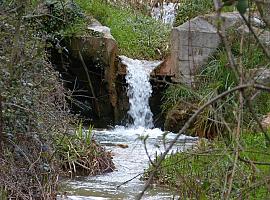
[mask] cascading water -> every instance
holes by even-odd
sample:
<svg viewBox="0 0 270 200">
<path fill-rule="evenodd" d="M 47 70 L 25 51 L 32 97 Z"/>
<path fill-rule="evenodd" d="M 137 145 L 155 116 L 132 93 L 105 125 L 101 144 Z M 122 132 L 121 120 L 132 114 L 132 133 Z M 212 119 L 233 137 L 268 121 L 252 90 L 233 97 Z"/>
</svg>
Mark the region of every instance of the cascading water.
<svg viewBox="0 0 270 200">
<path fill-rule="evenodd" d="M 164 1 L 163 2 L 162 4 L 158 3 L 153 7 L 151 11 L 151 15 L 154 19 L 159 20 L 166 24 L 170 24 L 172 26 L 175 20 L 175 15 L 176 17 L 177 10 L 180 5 L 180 3 L 172 3 Z"/>
<path fill-rule="evenodd" d="M 133 118 L 133 125 L 126 127 L 118 126 L 111 130 L 105 130 L 101 131 L 94 130 L 93 134 L 96 140 L 114 154 L 113 161 L 117 169 L 114 172 L 93 177 L 77 177 L 76 179 L 67 181 L 65 191 L 69 194 L 67 199 L 74 200 L 126 200 L 135 199 L 135 196 L 142 190 L 144 183 L 138 177 L 148 166 L 149 158 L 140 140 L 138 140 L 138 136 L 148 136 L 147 145 L 149 155 L 152 159 L 156 154 L 164 152 L 165 143 L 171 141 L 176 135 L 172 133 L 166 133 L 166 141 L 164 141 L 164 132 L 157 128 L 153 128 L 152 112 L 150 111 L 149 101 L 152 91 L 151 85 L 149 81 L 151 71 L 161 63 L 157 61 L 134 60 L 121 55 L 122 64 L 127 65 L 127 70 L 126 81 L 128 84 L 128 89 L 127 93 L 129 98 L 130 107 L 128 114 Z M 146 200 L 161 200 L 174 199 L 174 192 L 168 188 L 154 187 L 151 190 L 147 191 L 143 198 Z M 173 150 L 183 150 L 192 146 L 195 138 L 182 135 L 179 139 Z M 120 148 L 118 144 L 125 144 L 129 148 Z"/>
<path fill-rule="evenodd" d="M 159 61 L 153 61 L 137 60 L 131 59 L 125 56 L 120 56 L 122 63 L 126 65 L 127 67 L 126 81 L 128 85 L 128 89 L 127 94 L 129 99 L 130 107 L 128 114 L 132 117 L 133 121 L 133 127 L 138 128 L 138 127 L 153 128 L 153 115 L 150 109 L 149 103 L 149 99 L 152 93 L 152 88 L 149 80 L 150 78 L 150 74 L 154 68 L 162 63 Z"/>
</svg>

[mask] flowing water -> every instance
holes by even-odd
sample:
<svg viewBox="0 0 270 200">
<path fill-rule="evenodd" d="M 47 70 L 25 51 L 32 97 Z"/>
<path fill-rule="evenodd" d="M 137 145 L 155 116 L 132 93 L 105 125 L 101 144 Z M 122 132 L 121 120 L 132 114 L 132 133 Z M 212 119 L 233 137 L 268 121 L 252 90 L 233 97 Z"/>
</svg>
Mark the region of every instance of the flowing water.
<svg viewBox="0 0 270 200">
<path fill-rule="evenodd" d="M 109 151 L 111 151 L 114 156 L 113 160 L 117 169 L 113 172 L 93 177 L 76 177 L 75 179 L 66 181 L 65 185 L 65 190 L 68 195 L 68 199 L 79 200 L 99 200 L 112 199 L 110 200 L 135 199 L 136 195 L 140 192 L 144 184 L 140 178 L 147 167 L 148 167 L 149 159 L 147 155 L 141 138 L 148 136 L 146 147 L 150 156 L 152 159 L 163 151 L 167 144 L 174 138 L 175 134 L 171 133 L 166 133 L 166 137 L 164 137 L 164 132 L 157 128 L 153 128 L 152 114 L 148 102 L 152 92 L 151 84 L 149 82 L 150 72 L 161 63 L 158 61 L 152 61 L 136 60 L 130 59 L 124 56 L 120 56 L 123 64 L 127 65 L 127 70 L 126 81 L 128 84 L 128 89 L 127 93 L 129 98 L 130 108 L 128 114 L 132 117 L 133 123 L 126 126 L 127 127 L 118 126 L 111 130 L 95 130 L 93 135 L 95 139 L 101 143 Z M 174 199 L 174 192 L 168 188 L 164 188 L 153 186 L 145 195 L 143 199 L 153 200 L 154 199 Z M 191 147 L 194 143 L 195 138 L 182 135 L 172 151 L 181 151 Z M 129 148 L 121 148 L 119 144 L 123 144 Z"/>
<path fill-rule="evenodd" d="M 150 74 L 154 68 L 162 63 L 159 61 L 153 61 L 137 60 L 131 59 L 125 56 L 120 56 L 122 63 L 126 65 L 127 67 L 126 81 L 128 85 L 127 95 L 128 95 L 130 107 L 128 113 L 133 119 L 132 127 L 138 127 L 153 128 L 153 115 L 150 109 L 149 103 L 149 99 L 152 93 L 152 88 L 149 80 Z"/>
<path fill-rule="evenodd" d="M 168 3 L 164 1 L 163 4 L 157 3 L 156 6 L 153 7 L 151 11 L 151 15 L 154 19 L 159 20 L 161 20 L 163 23 L 173 25 L 177 12 L 178 6 L 179 8 L 179 3 L 174 3 L 168 2 Z"/>
</svg>

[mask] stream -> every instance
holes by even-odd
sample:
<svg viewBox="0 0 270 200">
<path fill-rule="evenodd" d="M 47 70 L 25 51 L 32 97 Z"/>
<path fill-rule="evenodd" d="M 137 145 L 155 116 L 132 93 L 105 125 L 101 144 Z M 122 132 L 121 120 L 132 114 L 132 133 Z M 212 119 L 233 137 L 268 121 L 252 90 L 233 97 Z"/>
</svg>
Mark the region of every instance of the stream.
<svg viewBox="0 0 270 200">
<path fill-rule="evenodd" d="M 169 132 L 166 133 L 159 129 L 153 127 L 153 117 L 149 104 L 149 99 L 153 90 L 149 81 L 151 71 L 161 63 L 160 61 L 154 61 L 136 60 L 128 58 L 124 56 L 119 56 L 123 64 L 127 65 L 127 70 L 126 81 L 128 85 L 127 92 L 129 99 L 130 108 L 128 112 L 131 123 L 124 126 L 117 126 L 112 129 L 96 130 L 93 131 L 93 137 L 96 140 L 109 151 L 111 151 L 116 168 L 114 172 L 92 177 L 76 177 L 72 180 L 68 180 L 64 183 L 67 196 L 65 199 L 78 200 L 110 200 L 134 199 L 142 189 L 145 183 L 141 178 L 144 171 L 149 166 L 149 158 L 153 159 L 158 155 L 163 152 L 167 145 L 176 135 Z M 156 186 L 152 186 L 152 188 L 146 192 L 143 198 L 149 200 L 170 199 L 174 199 L 175 195 L 173 190 Z M 182 135 L 178 140 L 171 151 L 175 152 L 191 148 L 197 139 L 189 136 Z M 148 137 L 145 147 L 142 139 Z M 149 157 L 146 154 L 146 148 L 148 152 Z"/>
<path fill-rule="evenodd" d="M 94 131 L 95 137 L 106 149 L 112 151 L 114 156 L 113 158 L 116 168 L 114 172 L 92 177 L 77 177 L 72 180 L 65 181 L 65 191 L 69 194 L 67 199 L 78 200 L 109 200 L 135 199 L 135 197 L 141 190 L 144 184 L 144 182 L 140 180 L 141 175 L 148 166 L 149 160 L 145 152 L 144 146 L 141 140 L 138 139 L 138 136 L 143 136 L 148 135 L 149 137 L 147 141 L 147 149 L 152 158 L 154 158 L 156 154 L 160 154 L 164 149 L 162 136 L 164 132 L 159 129 L 147 129 L 140 127 L 135 129 L 122 127 L 117 127 L 112 130 L 106 130 Z M 167 188 L 165 188 L 154 186 L 145 194 L 143 199 L 153 200 L 164 199 L 173 199 L 174 195 L 174 191 Z M 196 138 L 188 137 L 183 135 L 179 140 L 173 151 L 180 151 L 189 148 L 193 145 Z M 175 136 L 172 132 L 166 135 L 166 142 L 168 142 Z M 118 188 L 116 187 L 133 178 L 138 175 L 139 176 Z M 128 148 L 122 148 L 116 145 L 119 144 L 123 144 L 128 145 Z"/>
</svg>

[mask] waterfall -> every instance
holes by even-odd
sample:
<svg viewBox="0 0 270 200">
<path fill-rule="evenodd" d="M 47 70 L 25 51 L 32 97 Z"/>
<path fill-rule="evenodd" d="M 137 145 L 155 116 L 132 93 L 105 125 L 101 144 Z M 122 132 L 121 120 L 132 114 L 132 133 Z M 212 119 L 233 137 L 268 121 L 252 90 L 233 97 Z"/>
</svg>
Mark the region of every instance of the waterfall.
<svg viewBox="0 0 270 200">
<path fill-rule="evenodd" d="M 159 61 L 151 61 L 131 59 L 125 56 L 120 56 L 122 63 L 126 65 L 127 67 L 126 81 L 128 85 L 127 95 L 128 95 L 130 107 L 128 113 L 133 120 L 133 127 L 138 127 L 153 128 L 153 115 L 150 109 L 149 103 L 149 99 L 152 93 L 152 88 L 150 82 L 150 74 L 154 68 L 162 63 Z"/>
</svg>

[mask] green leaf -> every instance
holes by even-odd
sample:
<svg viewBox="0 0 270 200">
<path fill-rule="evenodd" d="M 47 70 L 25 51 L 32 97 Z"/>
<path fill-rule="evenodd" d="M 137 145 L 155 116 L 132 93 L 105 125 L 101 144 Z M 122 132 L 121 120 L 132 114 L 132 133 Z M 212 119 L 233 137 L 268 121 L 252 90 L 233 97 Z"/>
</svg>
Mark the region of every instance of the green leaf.
<svg viewBox="0 0 270 200">
<path fill-rule="evenodd" d="M 246 0 L 238 0 L 238 4 L 237 2 L 236 7 L 240 14 L 245 14 L 246 11 L 248 7 L 248 1 Z"/>
</svg>

